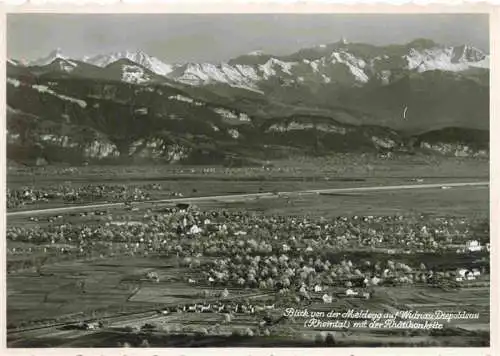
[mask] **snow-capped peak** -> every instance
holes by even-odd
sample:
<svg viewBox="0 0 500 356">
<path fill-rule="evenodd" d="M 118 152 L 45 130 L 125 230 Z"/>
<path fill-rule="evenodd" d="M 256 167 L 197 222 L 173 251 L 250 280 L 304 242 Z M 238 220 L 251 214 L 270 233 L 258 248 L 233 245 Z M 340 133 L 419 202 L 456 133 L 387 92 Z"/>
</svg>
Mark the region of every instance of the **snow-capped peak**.
<svg viewBox="0 0 500 356">
<path fill-rule="evenodd" d="M 292 55 L 285 57 L 264 56 L 265 61 L 235 60 L 223 64 L 195 63 L 187 64 L 179 67 L 168 76 L 173 79 L 190 85 L 204 85 L 214 83 L 222 83 L 246 88 L 261 89 L 261 82 L 274 78 L 279 78 L 279 83 L 304 83 L 313 81 L 325 84 L 342 81 L 359 85 L 369 82 L 373 75 L 386 83 L 391 74 L 391 70 L 401 65 L 401 58 L 407 63 L 401 69 L 414 70 L 421 72 L 433 70 L 450 71 L 462 71 L 475 67 L 488 68 L 488 56 L 473 47 L 467 46 L 441 46 L 429 40 L 417 40 L 401 46 L 400 54 L 385 53 L 383 47 L 373 51 L 373 56 L 368 53 L 360 55 L 355 51 L 351 52 L 347 39 L 342 37 L 330 51 L 324 50 L 331 45 L 319 45 L 314 48 L 321 48 L 321 51 L 305 51 L 297 56 Z M 245 56 L 259 56 L 263 52 L 253 51 Z M 353 81 L 345 77 L 345 68 L 349 71 Z M 375 66 L 378 62 L 382 62 L 381 67 Z"/>
<path fill-rule="evenodd" d="M 453 47 L 453 56 L 452 62 L 477 62 L 485 59 L 486 55 L 480 50 L 474 47 L 466 45 L 459 46 Z"/>
<path fill-rule="evenodd" d="M 392 71 L 401 69 L 422 72 L 435 70 L 460 72 L 472 68 L 489 68 L 489 56 L 477 48 L 468 45 L 456 46 L 448 46 L 440 45 L 430 40 L 420 39 L 387 50 L 383 47 L 370 46 L 360 52 L 355 45 L 349 45 L 343 36 L 338 42 L 327 45 L 323 44 L 301 50 L 288 56 L 274 56 L 264 53 L 260 50 L 253 51 L 224 63 L 186 63 L 178 65 L 170 65 L 142 51 L 122 51 L 81 58 L 81 61 L 101 67 L 105 67 L 113 63 L 124 67 L 122 80 L 138 83 L 154 79 L 151 74 L 155 73 L 185 84 L 195 85 L 222 84 L 260 92 L 264 85 L 271 85 L 276 82 L 282 85 L 307 85 L 311 83 L 329 84 L 344 83 L 363 85 L 375 77 L 387 83 L 391 76 Z M 73 61 L 62 53 L 61 49 L 56 49 L 46 57 L 30 63 L 30 65 L 46 65 L 56 61 L 55 65 L 59 65 L 61 70 L 70 72 L 79 65 L 79 61 Z M 136 68 L 134 64 L 144 69 Z M 279 80 L 272 81 L 273 77 Z"/>
<path fill-rule="evenodd" d="M 253 56 L 259 56 L 264 54 L 265 53 L 261 50 L 257 50 L 250 52 L 246 55 Z"/>
<path fill-rule="evenodd" d="M 141 51 L 121 51 L 102 55 L 98 55 L 93 57 L 89 57 L 82 59 L 86 62 L 100 67 L 104 67 L 108 65 L 121 59 L 127 59 L 140 65 L 148 69 L 157 74 L 161 75 L 165 75 L 173 71 L 173 66 L 170 65 L 163 62 L 157 58 L 149 55 Z"/>
<path fill-rule="evenodd" d="M 454 71 L 454 72 L 466 70 L 471 67 L 489 68 L 489 59 L 487 55 L 478 49 L 465 45 L 452 47 L 438 46 L 425 49 L 420 49 L 410 48 L 408 55 L 404 56 L 408 64 L 408 69 L 423 72 L 431 70 Z"/>
<path fill-rule="evenodd" d="M 45 57 L 39 58 L 39 59 L 28 62 L 28 65 L 33 66 L 43 66 L 47 65 L 51 63 L 55 60 L 58 59 L 62 59 L 64 60 L 68 58 L 67 56 L 63 54 L 63 52 L 61 48 L 57 48 L 51 52 Z"/>
</svg>

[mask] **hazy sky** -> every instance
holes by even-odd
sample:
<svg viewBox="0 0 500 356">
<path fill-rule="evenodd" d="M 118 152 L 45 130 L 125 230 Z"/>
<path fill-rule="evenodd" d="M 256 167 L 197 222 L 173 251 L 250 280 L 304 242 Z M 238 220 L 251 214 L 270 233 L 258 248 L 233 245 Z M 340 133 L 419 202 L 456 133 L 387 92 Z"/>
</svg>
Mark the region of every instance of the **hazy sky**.
<svg viewBox="0 0 500 356">
<path fill-rule="evenodd" d="M 352 42 L 363 42 L 377 44 L 404 43 L 416 38 L 429 38 L 444 44 L 470 44 L 488 52 L 489 42 L 488 15 L 464 14 L 376 15 L 306 14 L 163 14 L 9 14 L 7 20 L 7 45 L 9 58 L 33 59 L 45 56 L 53 49 L 60 48 L 68 55 L 78 57 L 120 50 L 142 50 L 167 62 L 204 61 L 219 62 L 255 50 L 276 54 L 288 54 L 304 47 L 335 42 L 343 36 Z"/>
</svg>

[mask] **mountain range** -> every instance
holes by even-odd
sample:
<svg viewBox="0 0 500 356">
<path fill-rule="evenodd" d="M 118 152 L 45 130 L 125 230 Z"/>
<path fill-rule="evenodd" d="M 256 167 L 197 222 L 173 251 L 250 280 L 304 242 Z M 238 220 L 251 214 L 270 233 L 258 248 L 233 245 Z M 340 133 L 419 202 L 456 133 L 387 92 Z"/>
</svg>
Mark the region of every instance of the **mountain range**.
<svg viewBox="0 0 500 356">
<path fill-rule="evenodd" d="M 403 45 L 378 46 L 342 41 L 303 49 L 284 57 L 257 52 L 242 55 L 223 63 L 186 63 L 168 64 L 141 51 L 129 52 L 125 51 L 71 59 L 58 48 L 47 56 L 27 63 L 14 59 L 7 59 L 7 93 L 9 141 L 9 157 L 14 160 L 43 155 L 50 161 L 120 159 L 136 158 L 204 163 L 214 161 L 253 161 L 273 155 L 292 154 L 318 154 L 343 151 L 388 151 L 412 152 L 416 149 L 458 155 L 483 155 L 488 151 L 489 107 L 489 55 L 471 46 L 445 46 L 426 39 L 419 39 Z"/>
</svg>

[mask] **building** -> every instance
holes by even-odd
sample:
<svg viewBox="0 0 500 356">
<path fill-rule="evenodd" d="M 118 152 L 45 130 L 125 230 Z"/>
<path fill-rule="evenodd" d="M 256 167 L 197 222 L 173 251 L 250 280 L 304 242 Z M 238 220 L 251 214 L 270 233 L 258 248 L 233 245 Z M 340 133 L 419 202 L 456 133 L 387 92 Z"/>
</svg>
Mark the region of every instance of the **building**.
<svg viewBox="0 0 500 356">
<path fill-rule="evenodd" d="M 375 276 L 371 278 L 370 283 L 371 285 L 375 286 L 379 284 L 381 280 L 376 276 Z"/>
<path fill-rule="evenodd" d="M 327 294 L 324 294 L 322 297 L 323 302 L 326 304 L 332 303 L 333 299 L 333 297 Z"/>
<path fill-rule="evenodd" d="M 202 232 L 202 229 L 197 226 L 198 225 L 193 225 L 189 230 L 189 234 L 194 235 L 194 234 L 198 234 Z"/>
<path fill-rule="evenodd" d="M 357 296 L 358 294 L 359 293 L 351 289 L 347 289 L 345 292 L 345 295 L 348 296 Z"/>
<path fill-rule="evenodd" d="M 94 330 L 99 328 L 99 324 L 95 322 L 85 322 L 81 324 L 81 328 L 85 329 L 86 330 Z"/>
<path fill-rule="evenodd" d="M 457 271 L 455 279 L 457 281 L 471 280 L 475 280 L 478 275 L 479 277 L 480 273 L 479 271 L 476 272 L 476 276 L 473 271 L 468 269 L 463 268 L 458 270 Z"/>
<path fill-rule="evenodd" d="M 159 277 L 157 273 L 155 272 L 148 272 L 146 275 L 146 279 L 153 281 L 157 283 L 159 282 Z"/>
<path fill-rule="evenodd" d="M 471 252 L 475 252 L 480 251 L 482 250 L 482 246 L 480 244 L 477 240 L 471 240 L 466 242 L 466 251 Z"/>
<path fill-rule="evenodd" d="M 184 203 L 179 203 L 175 206 L 180 210 L 183 211 L 187 210 L 190 206 L 190 204 Z"/>
<path fill-rule="evenodd" d="M 463 269 L 458 269 L 456 273 L 456 278 L 457 282 L 459 279 L 460 281 L 464 280 L 466 275 L 469 272 L 467 271 L 469 270 L 461 268 Z"/>
</svg>

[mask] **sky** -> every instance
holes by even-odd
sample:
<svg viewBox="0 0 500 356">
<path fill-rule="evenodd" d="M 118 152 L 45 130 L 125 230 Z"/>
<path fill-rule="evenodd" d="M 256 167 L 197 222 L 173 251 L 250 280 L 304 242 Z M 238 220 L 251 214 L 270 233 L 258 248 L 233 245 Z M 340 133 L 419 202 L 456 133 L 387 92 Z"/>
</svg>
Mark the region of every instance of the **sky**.
<svg viewBox="0 0 500 356">
<path fill-rule="evenodd" d="M 290 54 L 301 48 L 336 42 L 344 37 L 351 42 L 360 42 L 378 45 L 405 43 L 417 38 L 429 38 L 439 43 L 450 45 L 468 44 L 489 52 L 489 34 L 488 15 L 477 14 L 282 14 L 9 14 L 7 18 L 7 54 L 10 58 L 31 60 L 43 57 L 58 47 L 67 55 L 74 58 L 125 50 L 141 50 L 168 63 L 191 62 L 223 62 L 242 54 L 258 50 L 277 55 Z"/>
</svg>

